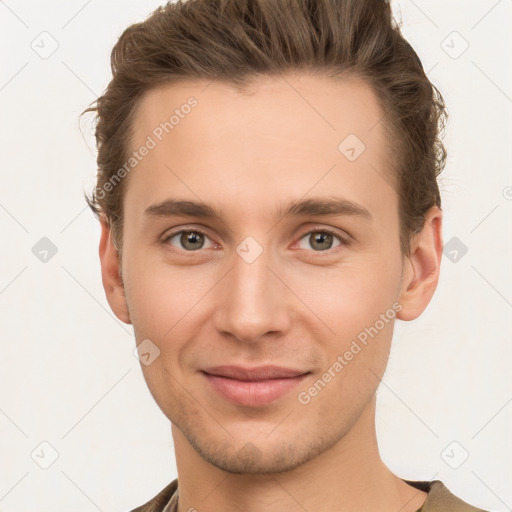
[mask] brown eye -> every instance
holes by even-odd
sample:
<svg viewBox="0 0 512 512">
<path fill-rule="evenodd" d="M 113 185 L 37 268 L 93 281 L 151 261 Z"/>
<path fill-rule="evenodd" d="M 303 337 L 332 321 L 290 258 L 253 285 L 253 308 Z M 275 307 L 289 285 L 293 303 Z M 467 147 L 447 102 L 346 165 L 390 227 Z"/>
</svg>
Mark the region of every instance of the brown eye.
<svg viewBox="0 0 512 512">
<path fill-rule="evenodd" d="M 341 243 L 342 241 L 340 237 L 334 234 L 327 231 L 315 231 L 308 233 L 302 237 L 299 243 L 299 247 L 305 249 L 312 249 L 315 251 L 325 251 L 342 244 Z M 303 245 L 303 240 L 306 240 L 306 245 L 309 245 L 309 247 Z M 332 245 L 336 242 L 336 245 Z"/>
<path fill-rule="evenodd" d="M 165 242 L 179 249 L 182 249 L 189 252 L 213 246 L 213 244 L 204 233 L 194 230 L 189 230 L 187 231 L 183 230 L 169 236 Z M 210 245 L 205 246 L 209 241 Z"/>
</svg>

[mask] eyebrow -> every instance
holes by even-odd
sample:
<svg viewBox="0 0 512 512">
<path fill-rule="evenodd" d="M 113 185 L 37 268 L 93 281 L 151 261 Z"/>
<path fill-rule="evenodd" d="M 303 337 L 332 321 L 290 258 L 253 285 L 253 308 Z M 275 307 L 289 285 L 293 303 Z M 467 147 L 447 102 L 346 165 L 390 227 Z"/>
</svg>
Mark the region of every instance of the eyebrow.
<svg viewBox="0 0 512 512">
<path fill-rule="evenodd" d="M 290 202 L 278 209 L 275 215 L 279 218 L 298 216 L 313 216 L 340 215 L 360 217 L 369 220 L 373 219 L 372 215 L 369 210 L 357 203 L 343 198 L 331 197 L 333 198 L 315 198 Z M 160 203 L 147 207 L 144 212 L 146 217 L 190 216 L 200 218 L 212 218 L 222 220 L 222 215 L 211 205 L 201 202 L 186 200 L 169 199 Z"/>
</svg>

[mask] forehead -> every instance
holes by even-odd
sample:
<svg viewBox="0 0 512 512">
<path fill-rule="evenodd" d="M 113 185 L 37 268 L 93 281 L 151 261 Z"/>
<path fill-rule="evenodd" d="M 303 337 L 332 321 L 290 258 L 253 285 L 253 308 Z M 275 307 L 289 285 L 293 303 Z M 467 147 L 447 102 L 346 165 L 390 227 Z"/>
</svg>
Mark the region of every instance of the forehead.
<svg viewBox="0 0 512 512">
<path fill-rule="evenodd" d="M 171 120 L 172 131 L 191 114 L 194 130 L 200 129 L 199 135 L 206 137 L 242 127 L 250 127 L 263 133 L 285 129 L 288 133 L 296 126 L 295 135 L 302 132 L 302 137 L 295 137 L 296 140 L 314 137 L 317 133 L 319 139 L 336 142 L 342 136 L 352 133 L 369 142 L 377 138 L 380 130 L 371 134 L 384 116 L 377 98 L 369 84 L 360 78 L 350 77 L 336 79 L 321 75 L 295 72 L 275 76 L 254 78 L 241 90 L 229 82 L 208 80 L 186 81 L 154 87 L 145 93 L 137 104 L 134 120 L 134 143 L 143 142 L 143 137 L 152 132 L 163 122 Z M 307 130 L 303 129 L 306 122 L 309 126 Z M 164 136 L 168 134 L 164 129 Z M 192 102 L 195 106 L 189 107 Z"/>
<path fill-rule="evenodd" d="M 315 193 L 329 193 L 333 187 L 343 187 L 362 202 L 370 203 L 380 195 L 393 195 L 390 176 L 388 142 L 381 122 L 383 114 L 373 90 L 364 80 L 353 78 L 340 80 L 296 72 L 280 76 L 260 78 L 242 92 L 226 82 L 202 80 L 163 85 L 148 91 L 139 101 L 134 119 L 131 151 L 135 151 L 151 141 L 151 148 L 130 175 L 127 193 L 133 195 L 141 208 L 172 195 L 207 197 L 254 205 L 256 199 L 262 206 L 288 193 L 290 199 L 305 196 L 313 187 Z"/>
</svg>

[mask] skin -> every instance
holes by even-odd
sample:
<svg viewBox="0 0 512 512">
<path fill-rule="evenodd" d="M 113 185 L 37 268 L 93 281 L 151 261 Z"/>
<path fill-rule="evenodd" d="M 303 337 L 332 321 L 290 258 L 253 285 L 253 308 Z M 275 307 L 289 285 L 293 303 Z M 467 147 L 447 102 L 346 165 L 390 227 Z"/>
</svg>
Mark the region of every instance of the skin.
<svg viewBox="0 0 512 512">
<path fill-rule="evenodd" d="M 427 493 L 414 489 L 390 471 L 380 459 L 375 428 L 375 393 L 386 368 L 395 320 L 390 321 L 307 405 L 299 402 L 297 394 L 309 388 L 348 349 L 357 335 L 398 302 L 401 308 L 396 317 L 404 321 L 417 318 L 427 306 L 437 286 L 442 250 L 442 211 L 435 206 L 428 211 L 423 229 L 411 241 L 411 255 L 406 259 L 400 251 L 397 191 L 391 186 L 387 133 L 379 120 L 384 116 L 370 87 L 358 79 L 335 81 L 326 77 L 292 73 L 255 82 L 250 94 L 241 94 L 228 84 L 203 81 L 162 86 L 147 93 L 139 102 L 132 150 L 140 146 L 158 125 L 192 95 L 199 103 L 131 172 L 125 193 L 122 256 L 121 261 L 104 218 L 100 248 L 103 284 L 111 308 L 121 321 L 133 324 L 137 343 L 149 338 L 161 352 L 150 365 L 141 367 L 154 399 L 171 422 L 180 486 L 179 512 L 194 508 L 199 511 L 365 511 L 414 512 L 423 504 Z M 220 397 L 199 370 L 222 363 L 249 367 L 272 364 L 311 372 L 297 388 L 266 406 L 242 407 Z M 276 210 L 291 201 L 335 197 L 355 202 L 369 211 L 371 218 L 355 215 L 308 215 L 281 217 Z M 220 218 L 145 215 L 146 208 L 170 199 L 207 202 L 218 211 Z M 352 163 L 337 149 L 340 142 L 351 132 L 363 141 L 367 149 Z M 250 235 L 264 250 L 254 262 L 248 263 L 235 250 Z M 179 229 L 204 230 L 196 251 L 180 244 Z M 350 241 L 346 244 L 333 239 L 316 246 L 310 235 L 328 229 Z"/>
</svg>

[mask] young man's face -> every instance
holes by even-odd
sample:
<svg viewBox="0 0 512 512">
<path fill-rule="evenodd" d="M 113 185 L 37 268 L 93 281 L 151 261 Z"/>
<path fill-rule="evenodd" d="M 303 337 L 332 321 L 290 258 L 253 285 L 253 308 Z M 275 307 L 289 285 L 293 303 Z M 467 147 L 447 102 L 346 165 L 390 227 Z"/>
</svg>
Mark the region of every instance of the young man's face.
<svg viewBox="0 0 512 512">
<path fill-rule="evenodd" d="M 109 301 L 119 318 L 133 323 L 138 344 L 145 340 L 151 355 L 161 352 L 151 364 L 142 366 L 147 384 L 160 408 L 201 456 L 218 467 L 234 472 L 271 472 L 294 468 L 333 446 L 358 424 L 370 407 L 389 355 L 394 317 L 414 319 L 425 308 L 436 285 L 420 292 L 413 284 L 426 273 L 421 261 L 402 260 L 399 238 L 398 200 L 386 163 L 387 133 L 379 121 L 383 116 L 372 90 L 362 81 L 337 82 L 324 78 L 292 74 L 262 81 L 251 95 L 242 95 L 226 84 L 202 82 L 165 86 L 149 92 L 139 104 L 132 151 L 147 143 L 148 134 L 157 143 L 130 173 L 124 200 L 122 275 L 124 287 L 110 294 Z M 232 366 L 249 369 L 270 365 L 295 370 L 301 377 L 246 382 L 257 375 L 228 374 L 215 367 Z M 331 212 L 296 208 L 285 215 L 291 204 L 326 200 L 345 207 Z M 169 133 L 154 130 L 192 97 L 198 101 L 196 107 L 181 110 L 182 116 Z M 205 216 L 189 207 L 181 212 L 168 201 L 208 204 L 215 216 Z M 104 232 L 103 267 L 116 260 Z"/>
</svg>

